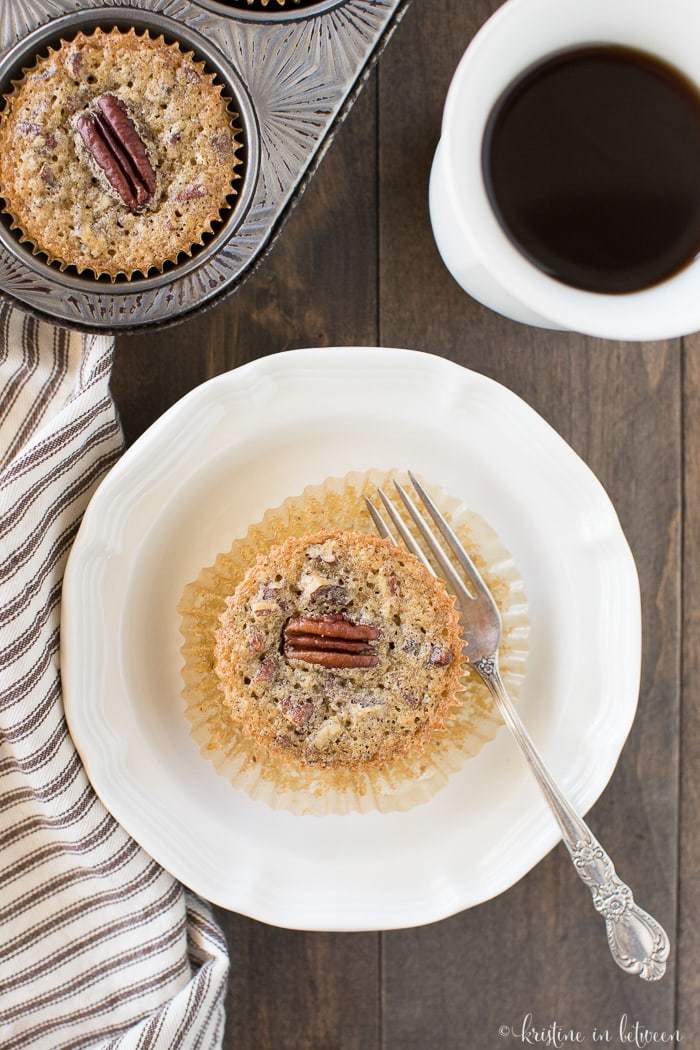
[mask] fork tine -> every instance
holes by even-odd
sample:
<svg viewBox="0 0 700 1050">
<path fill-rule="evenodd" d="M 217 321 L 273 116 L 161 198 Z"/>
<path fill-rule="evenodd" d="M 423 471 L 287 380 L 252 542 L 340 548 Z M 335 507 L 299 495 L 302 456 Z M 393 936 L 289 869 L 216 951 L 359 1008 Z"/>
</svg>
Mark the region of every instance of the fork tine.
<svg viewBox="0 0 700 1050">
<path fill-rule="evenodd" d="M 433 575 L 435 575 L 435 571 L 420 546 L 407 528 L 399 515 L 383 491 L 378 489 L 378 493 L 387 512 L 398 533 L 411 553 L 420 560 L 426 569 Z"/>
<path fill-rule="evenodd" d="M 367 496 L 364 499 L 368 510 L 377 531 L 381 537 L 389 540 L 397 546 L 396 540 L 386 525 L 381 516 Z"/>
<path fill-rule="evenodd" d="M 453 530 L 424 488 L 410 470 L 408 472 L 412 485 L 424 506 L 437 526 L 473 585 L 491 598 L 490 592 L 480 573 Z"/>
<path fill-rule="evenodd" d="M 439 565 L 445 577 L 457 594 L 460 599 L 468 601 L 473 600 L 473 596 L 466 587 L 443 548 L 409 496 L 398 482 L 394 481 L 395 487 L 407 510 L 420 532 Z"/>
</svg>

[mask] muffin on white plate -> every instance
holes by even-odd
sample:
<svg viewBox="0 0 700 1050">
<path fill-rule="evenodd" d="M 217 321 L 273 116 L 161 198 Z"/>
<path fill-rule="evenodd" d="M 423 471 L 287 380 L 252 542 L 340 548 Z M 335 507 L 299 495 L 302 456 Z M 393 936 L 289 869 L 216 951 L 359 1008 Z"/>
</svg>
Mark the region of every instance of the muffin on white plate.
<svg viewBox="0 0 700 1050">
<path fill-rule="evenodd" d="M 236 786 L 276 808 L 315 814 L 404 809 L 428 800 L 496 731 L 500 723 L 487 690 L 471 671 L 463 655 L 458 614 L 442 579 L 433 577 L 411 553 L 375 535 L 363 498 L 402 474 L 372 470 L 310 487 L 271 511 L 186 587 L 179 604 L 183 645 L 186 714 L 201 752 Z M 506 618 L 501 661 L 510 689 L 516 696 L 523 676 L 527 647 L 527 611 L 522 582 L 510 555 L 484 521 L 433 485 L 428 488 L 483 572 Z"/>
</svg>

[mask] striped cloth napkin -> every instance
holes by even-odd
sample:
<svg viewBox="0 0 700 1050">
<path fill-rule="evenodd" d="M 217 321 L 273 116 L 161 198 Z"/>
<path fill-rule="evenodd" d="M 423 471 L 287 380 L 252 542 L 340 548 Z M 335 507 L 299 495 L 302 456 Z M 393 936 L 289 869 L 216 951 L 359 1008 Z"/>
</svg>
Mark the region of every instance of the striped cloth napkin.
<svg viewBox="0 0 700 1050">
<path fill-rule="evenodd" d="M 228 966 L 225 942 L 207 906 L 186 891 L 135 844 L 104 808 L 91 788 L 68 732 L 62 707 L 59 658 L 61 580 L 68 552 L 92 492 L 122 451 L 122 435 L 108 386 L 114 344 L 103 337 L 82 337 L 35 321 L 8 307 L 0 307 L 0 1047 L 4 1050 L 73 1050 L 97 1047 L 124 1050 L 211 1050 L 221 1045 Z"/>
</svg>

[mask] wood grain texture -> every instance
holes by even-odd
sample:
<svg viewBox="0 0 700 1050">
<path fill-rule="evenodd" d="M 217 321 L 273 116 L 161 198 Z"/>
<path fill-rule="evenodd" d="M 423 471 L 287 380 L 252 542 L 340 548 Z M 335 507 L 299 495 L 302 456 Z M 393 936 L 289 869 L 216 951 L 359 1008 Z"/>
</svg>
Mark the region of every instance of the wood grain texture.
<svg viewBox="0 0 700 1050">
<path fill-rule="evenodd" d="M 678 1027 L 682 1033 L 691 1034 L 700 1043 L 700 926 L 697 921 L 700 910 L 700 827 L 698 823 L 700 808 L 700 457 L 700 335 L 686 340 L 684 365 L 684 427 L 685 445 L 684 468 L 684 559 L 683 602 L 684 632 L 683 659 L 683 700 L 680 739 L 681 761 L 681 821 L 679 891 Z"/>
<path fill-rule="evenodd" d="M 268 353 L 306 345 L 381 343 L 429 350 L 489 375 L 515 390 L 556 427 L 598 474 L 614 501 L 639 567 L 644 619 L 644 661 L 639 714 L 611 784 L 593 810 L 589 821 L 643 905 L 660 918 L 672 936 L 674 953 L 667 979 L 648 986 L 617 971 L 609 957 L 602 926 L 560 846 L 510 892 L 480 907 L 427 928 L 378 935 L 297 934 L 270 928 L 238 916 L 219 913 L 231 946 L 232 968 L 226 1050 L 355 1050 L 420 1050 L 506 1047 L 498 1025 L 519 1023 L 528 1011 L 540 1025 L 556 1020 L 589 1033 L 593 1026 L 615 1028 L 622 1013 L 659 1032 L 681 1027 L 686 1047 L 700 1046 L 699 948 L 700 836 L 696 828 L 698 804 L 700 625 L 693 599 L 700 583 L 700 548 L 696 523 L 700 473 L 700 338 L 687 345 L 685 368 L 679 343 L 627 345 L 517 326 L 481 307 L 459 289 L 440 262 L 427 221 L 427 180 L 449 78 L 471 36 L 497 5 L 496 0 L 415 0 L 380 63 L 378 87 L 371 79 L 270 256 L 238 294 L 210 314 L 168 332 L 121 339 L 113 387 L 131 441 L 181 395 L 210 376 Z M 685 700 L 680 741 L 682 471 L 685 421 Z M 679 865 L 679 811 L 684 819 Z M 676 936 L 677 907 L 683 930 Z M 683 957 L 675 966 L 677 940 Z"/>
<path fill-rule="evenodd" d="M 378 934 L 315 934 L 286 931 L 266 926 L 234 914 L 218 911 L 218 917 L 226 933 L 233 957 L 227 1007 L 226 1050 L 374 1050 L 380 1046 L 378 948 Z"/>
</svg>

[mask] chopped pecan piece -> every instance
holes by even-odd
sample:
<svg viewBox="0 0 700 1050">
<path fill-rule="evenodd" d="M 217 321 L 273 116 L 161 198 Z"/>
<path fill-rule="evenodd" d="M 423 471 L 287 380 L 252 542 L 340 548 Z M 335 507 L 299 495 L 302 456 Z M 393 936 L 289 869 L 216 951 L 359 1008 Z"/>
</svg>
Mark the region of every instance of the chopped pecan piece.
<svg viewBox="0 0 700 1050">
<path fill-rule="evenodd" d="M 176 197 L 177 202 L 187 202 L 206 197 L 208 193 L 207 189 L 203 186 L 198 184 L 194 184 L 184 188 Z"/>
<path fill-rule="evenodd" d="M 261 595 L 264 600 L 275 600 L 279 602 L 281 593 L 284 585 L 270 582 L 264 584 L 262 588 Z"/>
<path fill-rule="evenodd" d="M 376 694 L 365 691 L 361 691 L 353 693 L 351 700 L 352 705 L 365 709 L 385 707 L 386 700 Z"/>
<path fill-rule="evenodd" d="M 452 662 L 454 655 L 451 650 L 439 644 L 432 644 L 429 659 L 429 663 L 434 666 L 447 666 Z"/>
<path fill-rule="evenodd" d="M 281 584 L 269 583 L 265 583 L 259 589 L 253 600 L 251 600 L 250 607 L 255 615 L 277 612 L 286 607 L 286 603 L 283 597 L 283 589 Z"/>
<path fill-rule="evenodd" d="M 336 584 L 324 583 L 315 588 L 309 595 L 309 601 L 318 604 L 325 603 L 328 605 L 342 608 L 348 605 L 350 600 L 348 592 L 344 586 Z"/>
<path fill-rule="evenodd" d="M 278 706 L 287 719 L 297 726 L 303 725 L 311 719 L 315 710 L 313 702 L 309 700 L 295 700 L 291 697 L 287 697 L 278 701 Z"/>
<path fill-rule="evenodd" d="M 328 540 L 323 543 L 310 545 L 306 550 L 307 557 L 321 561 L 328 565 L 334 565 L 337 560 L 334 551 L 334 540 Z"/>
<path fill-rule="evenodd" d="M 147 150 L 138 133 L 123 102 L 113 94 L 105 94 L 96 99 L 90 109 L 80 114 L 76 119 L 75 126 L 87 152 L 104 174 L 111 186 L 126 206 L 135 211 L 141 209 L 152 197 L 156 189 L 156 176 L 150 161 Z"/>
<path fill-rule="evenodd" d="M 83 66 L 83 56 L 81 51 L 76 50 L 71 52 L 67 57 L 66 64 L 71 74 L 74 78 L 78 78 Z"/>
<path fill-rule="evenodd" d="M 57 70 L 55 65 L 51 65 L 32 75 L 31 79 L 43 81 L 50 79 L 55 75 Z"/>
<path fill-rule="evenodd" d="M 264 652 L 265 646 L 265 637 L 258 631 L 252 630 L 248 632 L 246 642 L 247 648 L 253 652 L 261 653 Z"/>
<path fill-rule="evenodd" d="M 212 136 L 210 142 L 214 151 L 220 159 L 224 160 L 229 158 L 233 151 L 233 143 L 232 136 L 228 133 L 219 133 Z"/>
<path fill-rule="evenodd" d="M 290 658 L 329 668 L 375 668 L 380 661 L 369 643 L 379 638 L 379 630 L 372 625 L 356 624 L 341 615 L 314 618 L 300 617 L 291 619 L 285 627 L 283 641 L 284 653 Z"/>
<path fill-rule="evenodd" d="M 38 123 L 23 120 L 17 122 L 17 130 L 22 134 L 36 136 L 40 135 L 42 131 L 42 125 Z"/>
<path fill-rule="evenodd" d="M 278 667 L 278 661 L 276 657 L 272 656 L 268 656 L 261 661 L 258 669 L 254 677 L 254 681 L 270 682 L 274 677 Z"/>
<path fill-rule="evenodd" d="M 312 741 L 313 746 L 322 750 L 339 737 L 342 732 L 342 726 L 336 718 L 330 718 L 322 723 Z"/>
</svg>

